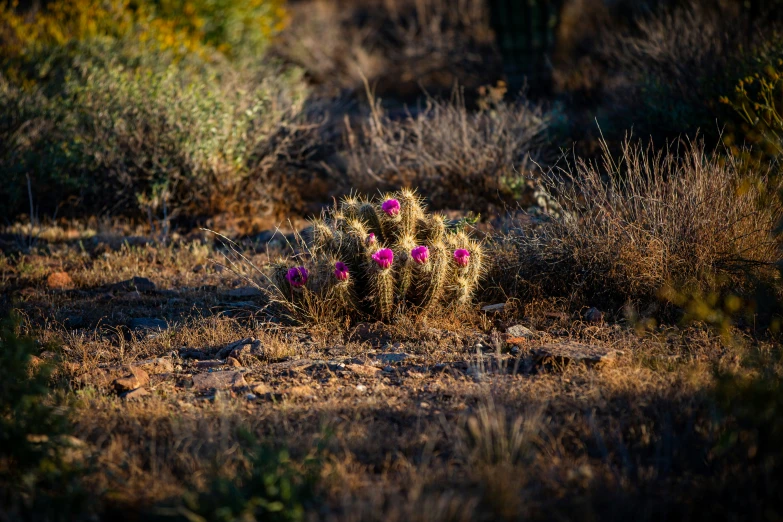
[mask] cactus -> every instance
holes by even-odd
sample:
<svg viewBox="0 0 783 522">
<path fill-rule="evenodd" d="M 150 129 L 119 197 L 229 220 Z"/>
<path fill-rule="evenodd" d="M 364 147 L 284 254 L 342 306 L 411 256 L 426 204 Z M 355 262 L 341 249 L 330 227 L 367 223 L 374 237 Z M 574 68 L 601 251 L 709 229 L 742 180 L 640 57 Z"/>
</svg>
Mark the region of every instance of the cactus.
<svg viewBox="0 0 783 522">
<path fill-rule="evenodd" d="M 440 306 L 465 306 L 472 301 L 484 271 L 484 246 L 462 231 L 449 230 L 445 217 L 427 213 L 421 197 L 413 190 L 405 189 L 375 199 L 363 199 L 353 195 L 344 198 L 339 205 L 312 222 L 312 241 L 307 259 L 296 263 L 279 263 L 272 266 L 271 279 L 282 298 L 294 310 L 301 309 L 316 298 L 327 304 L 323 307 L 347 316 L 361 318 L 370 316 L 387 322 L 403 309 L 425 314 Z"/>
</svg>

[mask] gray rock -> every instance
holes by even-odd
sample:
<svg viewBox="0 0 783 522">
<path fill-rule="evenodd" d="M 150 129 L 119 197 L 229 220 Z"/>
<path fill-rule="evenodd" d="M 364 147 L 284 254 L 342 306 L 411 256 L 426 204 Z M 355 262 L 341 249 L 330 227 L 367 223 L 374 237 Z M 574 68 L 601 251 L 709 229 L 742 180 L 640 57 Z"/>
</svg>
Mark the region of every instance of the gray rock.
<svg viewBox="0 0 783 522">
<path fill-rule="evenodd" d="M 372 356 L 382 364 L 387 365 L 400 363 L 411 356 L 404 353 L 383 353 Z"/>
<path fill-rule="evenodd" d="M 496 304 L 489 305 L 482 307 L 482 309 L 481 310 L 485 312 L 499 312 L 504 310 L 507 304 L 503 303 L 498 303 Z"/>
<path fill-rule="evenodd" d="M 537 334 L 523 325 L 514 325 L 506 329 L 506 333 L 511 337 L 526 338 L 534 338 Z"/>
<path fill-rule="evenodd" d="M 241 371 L 218 371 L 207 373 L 197 374 L 193 376 L 193 390 L 199 392 L 205 392 L 213 390 L 222 390 L 231 388 L 246 387 L 247 384 Z"/>
<path fill-rule="evenodd" d="M 584 319 L 588 322 L 593 323 L 599 323 L 603 322 L 604 318 L 604 313 L 595 307 L 591 307 L 586 311 L 584 315 Z"/>
</svg>

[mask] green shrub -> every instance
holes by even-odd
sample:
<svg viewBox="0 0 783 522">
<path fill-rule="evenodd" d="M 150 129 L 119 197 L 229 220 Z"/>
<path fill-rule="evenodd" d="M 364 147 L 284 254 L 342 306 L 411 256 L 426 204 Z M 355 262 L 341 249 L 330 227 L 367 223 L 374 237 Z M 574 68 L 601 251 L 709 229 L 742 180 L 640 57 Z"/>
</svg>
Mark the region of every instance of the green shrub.
<svg viewBox="0 0 783 522">
<path fill-rule="evenodd" d="M 247 446 L 243 451 L 247 460 L 247 468 L 236 477 L 217 477 L 204 492 L 185 494 L 183 505 L 178 511 L 190 522 L 222 521 L 226 522 L 240 520 L 246 521 L 293 522 L 303 520 L 306 507 L 314 502 L 314 489 L 321 466 L 317 456 L 308 456 L 300 466 L 294 466 L 286 450 L 277 450 L 260 445 L 251 436 L 245 435 Z"/>
<path fill-rule="evenodd" d="M 31 180 L 33 196 L 42 210 L 51 212 L 70 197 L 79 200 L 83 210 L 135 213 L 139 206 L 154 206 L 157 214 L 166 205 L 168 214 L 207 215 L 226 210 L 231 201 L 251 202 L 259 212 L 283 201 L 284 161 L 296 161 L 300 150 L 288 150 L 298 133 L 295 124 L 301 118 L 306 91 L 298 73 L 273 67 L 255 71 L 263 76 L 258 79 L 237 74 L 229 67 L 205 66 L 200 71 L 181 61 L 151 69 L 101 61 L 110 61 L 89 45 L 73 71 L 65 75 L 57 93 L 49 95 L 45 86 L 28 92 L 0 80 L 0 105 L 4 110 L 0 125 L 4 145 L 0 147 L 0 161 L 8 179 L 0 191 L 10 204 L 7 210 L 11 215 L 26 209 L 28 175 Z M 90 51 L 100 54 L 103 59 L 87 58 Z"/>
<path fill-rule="evenodd" d="M 83 469 L 76 455 L 78 441 L 69 436 L 69 420 L 48 398 L 48 384 L 51 367 L 32 361 L 34 346 L 33 340 L 16 336 L 12 321 L 4 320 L 0 325 L 0 511 L 5 519 L 72 520 L 84 512 L 87 505 L 85 493 L 80 484 Z"/>
</svg>

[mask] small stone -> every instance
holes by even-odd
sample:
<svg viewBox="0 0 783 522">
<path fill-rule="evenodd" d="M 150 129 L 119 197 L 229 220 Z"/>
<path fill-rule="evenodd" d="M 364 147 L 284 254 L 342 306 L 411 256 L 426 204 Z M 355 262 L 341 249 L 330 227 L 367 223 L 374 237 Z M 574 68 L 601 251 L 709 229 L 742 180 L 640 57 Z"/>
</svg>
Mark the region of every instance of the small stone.
<svg viewBox="0 0 783 522">
<path fill-rule="evenodd" d="M 169 358 L 165 357 L 157 358 L 139 361 L 132 364 L 133 367 L 141 368 L 149 374 L 151 375 L 174 372 L 174 366 Z"/>
<path fill-rule="evenodd" d="M 123 368 L 127 374 L 122 377 L 118 378 L 113 381 L 113 388 L 119 393 L 131 391 L 146 385 L 149 383 L 149 376 L 146 371 L 140 368 L 132 366 L 126 366 Z"/>
<path fill-rule="evenodd" d="M 137 401 L 143 399 L 151 394 L 144 388 L 139 388 L 126 392 L 120 396 L 124 401 Z"/>
<path fill-rule="evenodd" d="M 248 393 L 247 395 L 246 393 L 246 399 L 251 401 L 256 399 L 257 397 L 256 395 L 252 393 Z"/>
<path fill-rule="evenodd" d="M 373 366 L 361 364 L 349 364 L 345 366 L 345 369 L 354 373 L 358 375 L 370 377 L 376 376 L 382 371 L 378 368 Z"/>
<path fill-rule="evenodd" d="M 243 366 L 242 365 L 236 358 L 232 357 L 228 357 L 227 361 L 226 362 L 227 365 L 233 367 L 240 368 Z"/>
<path fill-rule="evenodd" d="M 403 353 L 382 353 L 380 354 L 374 355 L 374 358 L 378 360 L 381 364 L 385 364 L 387 365 L 391 364 L 400 363 L 406 359 L 410 357 L 410 355 Z"/>
<path fill-rule="evenodd" d="M 193 376 L 193 386 L 195 391 L 204 392 L 214 390 L 221 390 L 231 388 L 246 387 L 247 384 L 242 373 L 238 371 L 219 371 L 214 372 L 199 374 Z"/>
<path fill-rule="evenodd" d="M 63 290 L 70 289 L 74 287 L 74 283 L 68 273 L 64 272 L 54 272 L 48 276 L 47 281 L 47 288 L 54 290 Z"/>
<path fill-rule="evenodd" d="M 367 387 L 366 386 L 362 384 L 358 384 L 357 386 L 356 384 L 356 390 L 360 392 L 364 392 L 367 391 Z"/>
<path fill-rule="evenodd" d="M 495 304 L 489 305 L 482 307 L 481 311 L 485 312 L 499 312 L 504 310 L 506 306 L 506 303 L 499 303 Z"/>
<path fill-rule="evenodd" d="M 219 360 L 201 360 L 196 362 L 196 367 L 200 369 L 206 369 L 215 368 L 223 366 L 226 362 Z"/>
<path fill-rule="evenodd" d="M 522 325 L 513 325 L 506 329 L 506 333 L 513 338 L 525 338 L 527 339 L 536 337 L 536 333 L 528 328 Z"/>
<path fill-rule="evenodd" d="M 586 311 L 584 315 L 584 319 L 588 322 L 593 323 L 599 323 L 603 322 L 604 318 L 604 313 L 595 307 L 591 307 Z"/>
<path fill-rule="evenodd" d="M 554 362 L 560 363 L 581 362 L 589 365 L 609 362 L 615 359 L 618 354 L 617 351 L 598 344 L 587 345 L 570 341 L 546 344 L 536 348 L 533 352 L 535 362 L 540 364 Z"/>
</svg>

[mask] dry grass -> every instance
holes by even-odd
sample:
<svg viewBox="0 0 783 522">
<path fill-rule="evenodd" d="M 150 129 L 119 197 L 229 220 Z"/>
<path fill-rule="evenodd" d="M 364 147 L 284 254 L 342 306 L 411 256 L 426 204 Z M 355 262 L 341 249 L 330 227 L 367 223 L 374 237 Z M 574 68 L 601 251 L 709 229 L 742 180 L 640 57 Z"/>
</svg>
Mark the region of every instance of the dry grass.
<svg viewBox="0 0 783 522">
<path fill-rule="evenodd" d="M 779 241 L 771 233 L 783 215 L 783 210 L 775 194 L 781 182 L 767 173 L 746 174 L 734 160 L 707 154 L 699 143 L 680 143 L 676 147 L 657 152 L 626 141 L 622 155 L 617 161 L 604 149 L 603 166 L 579 161 L 565 168 L 549 187 L 564 209 L 564 216 L 547 222 L 537 229 L 526 227 L 509 237 L 499 266 L 505 272 L 513 267 L 515 274 L 500 284 L 512 293 L 521 296 L 559 296 L 569 298 L 574 305 L 618 307 L 626 303 L 647 305 L 654 301 L 665 286 L 704 292 L 750 292 L 755 281 L 774 279 L 780 256 Z"/>
<path fill-rule="evenodd" d="M 617 325 L 591 325 L 546 315 L 553 305 L 543 303 L 489 317 L 474 312 L 460 317 L 434 317 L 425 325 L 403 320 L 389 327 L 359 327 L 344 331 L 314 327 L 284 327 L 251 314 L 228 315 L 226 291 L 237 282 L 231 272 L 193 271 L 192 264 L 217 257 L 214 247 L 196 253 L 186 245 L 152 245 L 99 252 L 66 245 L 49 245 L 50 251 L 8 256 L 1 269 L 7 290 L 20 299 L 13 305 L 25 315 L 24 329 L 42 341 L 40 357 L 60 357 L 62 378 L 75 421 L 74 435 L 86 443 L 84 454 L 96 464 L 84 484 L 99 500 L 98 509 L 108 517 L 146 516 L 162 504 L 174 506 L 185 491 L 203 490 L 217 474 L 237 480 L 248 467 L 242 430 L 273 447 L 286 446 L 297 464 L 320 442 L 325 445 L 314 504 L 309 506 L 308 520 L 509 520 L 585 516 L 622 520 L 637 514 L 643 498 L 683 518 L 694 512 L 693 498 L 712 495 L 740 509 L 745 499 L 764 499 L 750 489 L 759 469 L 749 460 L 739 474 L 731 461 L 710 455 L 724 429 L 711 424 L 715 410 L 706 392 L 713 384 L 712 367 L 738 370 L 746 354 L 755 354 L 771 372 L 779 367 L 773 346 L 740 339 L 733 345 L 704 329 L 660 329 L 642 336 Z M 537 333 L 519 353 L 520 361 L 539 344 L 570 340 L 624 350 L 614 363 L 587 368 L 578 364 L 526 370 L 504 344 L 494 349 L 492 330 L 519 323 L 521 314 Z M 210 372 L 180 354 L 183 347 L 212 357 L 229 342 L 251 336 L 260 340 L 265 355 L 242 364 L 247 388 L 211 393 L 199 393 L 188 385 L 194 375 Z M 128 403 L 100 387 L 82 386 L 82 378 L 97 368 L 151 358 L 164 357 L 172 363 L 173 371 L 151 375 L 148 397 Z M 150 276 L 159 286 L 153 293 L 106 291 L 106 285 L 133 273 Z M 131 317 L 158 317 L 171 320 L 168 330 L 152 335 L 126 332 L 124 324 Z M 72 291 L 52 291 L 44 286 L 46 272 L 67 269 L 76 284 Z M 375 359 L 387 353 L 406 353 L 408 358 L 382 371 Z M 56 319 L 75 312 L 86 316 L 78 327 Z M 318 364 L 293 368 L 285 364 L 308 359 Z M 267 256 L 245 251 L 260 266 Z"/>
<path fill-rule="evenodd" d="M 451 101 L 428 100 L 422 110 L 394 120 L 385 114 L 379 100 L 373 102 L 372 111 L 366 122 L 357 130 L 348 129 L 347 171 L 350 182 L 355 189 L 366 192 L 401 187 L 418 188 L 429 200 L 435 209 L 452 208 L 479 211 L 500 207 L 525 195 L 533 185 L 536 162 L 545 161 L 548 152 L 547 131 L 553 117 L 541 109 L 524 101 L 509 105 L 496 98 L 486 110 L 471 112 L 466 109 L 463 96 L 456 92 Z"/>
</svg>

